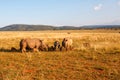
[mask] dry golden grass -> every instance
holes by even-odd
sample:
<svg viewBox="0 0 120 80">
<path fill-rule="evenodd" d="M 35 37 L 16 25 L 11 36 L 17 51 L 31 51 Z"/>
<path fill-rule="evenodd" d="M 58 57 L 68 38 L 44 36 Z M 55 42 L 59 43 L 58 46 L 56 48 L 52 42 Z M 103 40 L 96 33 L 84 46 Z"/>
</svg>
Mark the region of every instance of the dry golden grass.
<svg viewBox="0 0 120 80">
<path fill-rule="evenodd" d="M 0 80 L 119 80 L 120 78 L 120 68 L 119 70 L 120 62 L 120 35 L 119 30 L 64 30 L 60 31 L 18 31 L 10 32 L 8 31 L 4 32 L 0 32 Z M 57 51 L 49 52 L 45 51 L 37 52 L 38 53 L 32 52 L 22 53 L 18 51 L 14 52 L 10 52 L 11 47 L 15 47 L 15 48 L 19 49 L 19 43 L 22 38 L 29 38 L 27 37 L 44 39 L 46 43 L 47 43 L 52 46 L 54 41 L 57 40 L 61 41 L 64 37 L 69 37 L 73 39 L 74 45 L 73 43 L 74 49 L 73 51 L 62 51 L 64 52 Z M 85 46 L 87 42 L 88 46 Z"/>
</svg>

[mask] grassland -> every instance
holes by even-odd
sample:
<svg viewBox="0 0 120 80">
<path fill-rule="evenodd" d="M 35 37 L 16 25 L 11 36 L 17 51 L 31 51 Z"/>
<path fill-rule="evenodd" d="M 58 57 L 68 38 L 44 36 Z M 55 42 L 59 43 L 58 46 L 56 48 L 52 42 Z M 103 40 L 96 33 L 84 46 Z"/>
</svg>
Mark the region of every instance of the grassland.
<svg viewBox="0 0 120 80">
<path fill-rule="evenodd" d="M 8 31 L 4 32 L 0 32 L 0 80 L 119 80 L 120 78 L 120 35 L 119 30 L 79 30 L 71 31 L 73 30 L 67 31 L 63 30 L 61 31 L 23 31 L 19 32 L 19 31 L 10 32 Z M 69 37 L 73 39 L 73 43 L 74 49 L 73 51 L 65 51 L 61 52 L 59 51 L 47 52 L 49 51 L 31 52 L 24 53 L 16 52 L 12 52 L 10 51 L 11 47 L 15 47 L 15 48 L 19 49 L 19 43 L 22 38 L 29 38 L 27 37 L 44 39 L 47 44 L 52 45 L 52 44 L 55 40 L 59 40 L 60 41 L 65 37 Z M 84 46 L 84 43 L 88 43 L 91 45 L 88 47 Z"/>
</svg>

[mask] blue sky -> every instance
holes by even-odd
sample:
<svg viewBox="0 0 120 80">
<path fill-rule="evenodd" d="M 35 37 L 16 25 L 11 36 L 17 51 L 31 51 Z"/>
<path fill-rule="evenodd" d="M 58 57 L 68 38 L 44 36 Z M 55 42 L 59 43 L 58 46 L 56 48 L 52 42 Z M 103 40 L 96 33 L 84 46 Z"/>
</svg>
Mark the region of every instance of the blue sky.
<svg viewBox="0 0 120 80">
<path fill-rule="evenodd" d="M 35 24 L 35 25 L 39 24 L 48 25 L 61 26 L 65 25 L 74 26 L 91 25 L 102 24 L 120 24 L 120 0 L 0 0 L 0 27 L 1 27 L 12 24 Z"/>
</svg>

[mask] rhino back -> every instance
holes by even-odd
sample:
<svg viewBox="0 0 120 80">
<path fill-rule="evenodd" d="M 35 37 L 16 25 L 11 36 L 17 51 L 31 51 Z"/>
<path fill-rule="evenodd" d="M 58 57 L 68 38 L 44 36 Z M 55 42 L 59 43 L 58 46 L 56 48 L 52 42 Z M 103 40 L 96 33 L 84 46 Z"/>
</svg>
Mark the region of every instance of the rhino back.
<svg viewBox="0 0 120 80">
<path fill-rule="evenodd" d="M 39 39 L 26 39 L 27 45 L 29 48 L 35 48 L 35 47 L 40 45 L 40 43 Z"/>
</svg>

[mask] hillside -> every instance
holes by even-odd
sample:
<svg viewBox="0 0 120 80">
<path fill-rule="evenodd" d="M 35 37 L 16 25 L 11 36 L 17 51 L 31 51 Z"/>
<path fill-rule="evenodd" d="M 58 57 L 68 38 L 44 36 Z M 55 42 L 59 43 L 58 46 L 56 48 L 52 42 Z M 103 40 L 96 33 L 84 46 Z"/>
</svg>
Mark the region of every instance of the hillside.
<svg viewBox="0 0 120 80">
<path fill-rule="evenodd" d="M 87 29 L 120 29 L 120 25 L 89 25 L 76 27 L 74 26 L 61 26 L 55 27 L 57 26 L 43 25 L 33 25 L 19 24 L 12 24 L 14 25 L 10 25 L 0 28 L 0 31 L 32 31 L 45 30 L 74 30 Z"/>
<path fill-rule="evenodd" d="M 0 31 L 32 31 L 45 30 L 76 30 L 80 28 L 81 27 L 67 26 L 61 26 L 57 27 L 48 25 L 33 25 L 19 24 L 12 24 L 14 25 L 10 25 L 0 28 Z"/>
<path fill-rule="evenodd" d="M 14 25 L 9 25 L 2 28 L 0 28 L 1 31 L 30 31 L 43 30 L 53 30 L 55 28 L 53 26 L 43 25 L 32 25 L 18 24 L 12 24 Z"/>
<path fill-rule="evenodd" d="M 82 28 L 87 29 L 120 29 L 120 25 L 89 25 L 85 26 L 82 26 Z"/>
</svg>

